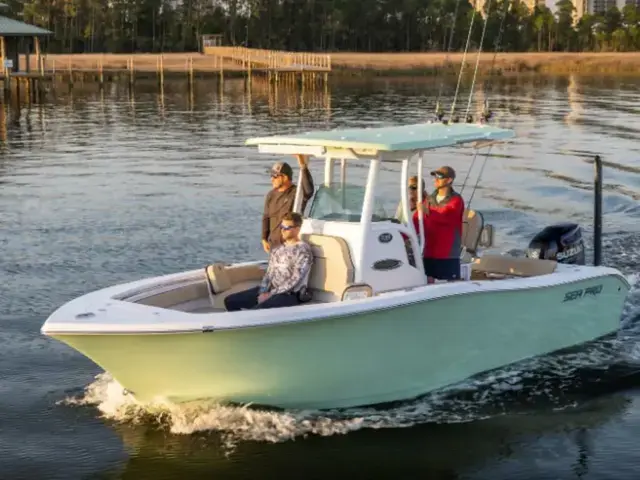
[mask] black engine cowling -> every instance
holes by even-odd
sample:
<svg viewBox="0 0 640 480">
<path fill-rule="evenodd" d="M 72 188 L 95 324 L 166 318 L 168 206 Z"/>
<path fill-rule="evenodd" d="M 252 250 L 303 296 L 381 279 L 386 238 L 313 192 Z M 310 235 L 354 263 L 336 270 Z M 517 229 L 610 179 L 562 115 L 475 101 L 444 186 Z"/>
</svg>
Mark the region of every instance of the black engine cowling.
<svg viewBox="0 0 640 480">
<path fill-rule="evenodd" d="M 563 223 L 546 227 L 536 235 L 531 241 L 526 252 L 526 257 L 533 258 L 554 260 L 560 263 L 583 265 L 585 264 L 585 249 L 582 234 L 582 230 L 579 225 L 571 223 Z"/>
</svg>

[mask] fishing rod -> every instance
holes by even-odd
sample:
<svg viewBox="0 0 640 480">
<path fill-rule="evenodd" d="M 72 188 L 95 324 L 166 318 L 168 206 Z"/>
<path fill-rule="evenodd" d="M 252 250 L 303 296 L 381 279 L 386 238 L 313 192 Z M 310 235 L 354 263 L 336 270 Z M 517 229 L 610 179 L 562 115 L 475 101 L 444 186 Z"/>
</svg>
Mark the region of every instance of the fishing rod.
<svg viewBox="0 0 640 480">
<path fill-rule="evenodd" d="M 491 7 L 492 0 L 490 0 L 488 5 L 478 52 L 476 60 L 476 64 L 465 115 L 467 123 L 471 123 L 473 120 L 469 112 L 471 107 L 474 89 L 479 65 L 479 61 Z M 500 49 L 504 28 L 506 16 L 509 8 L 509 0 L 504 0 L 504 7 L 498 35 L 495 40 L 494 45 L 494 55 L 492 61 L 488 85 L 494 73 L 495 60 Z M 471 210 L 471 205 L 488 159 L 494 145 L 490 145 L 488 150 L 484 157 L 479 173 L 466 206 L 467 210 Z M 489 108 L 489 103 L 488 98 L 485 98 L 483 108 L 480 119 L 481 123 L 487 123 L 492 116 L 492 112 Z M 474 156 L 460 191 L 461 196 L 466 186 L 471 172 L 477 159 L 478 151 L 479 150 L 475 149 Z M 463 245 L 466 240 L 466 234 L 463 240 Z M 452 109 L 452 117 L 453 115 L 453 107 Z"/>
<path fill-rule="evenodd" d="M 450 114 L 450 118 L 452 122 L 457 123 L 458 119 L 454 115 L 455 107 L 458 94 L 460 86 L 466 58 L 468 52 L 476 12 L 475 7 L 472 12 L 472 16 L 466 43 L 459 74 L 456 88 L 453 100 Z"/>
<path fill-rule="evenodd" d="M 487 15 L 485 19 L 482 35 L 476 62 L 475 70 L 466 111 L 467 122 L 471 123 L 469 112 L 471 106 L 473 94 L 482 46 L 486 31 L 492 0 L 489 0 L 489 4 L 487 10 Z M 499 32 L 494 43 L 494 55 L 492 61 L 489 77 L 490 81 L 494 73 L 494 67 L 496 58 L 499 51 L 504 30 L 506 15 L 509 8 L 509 0 L 505 0 L 502 15 Z M 470 206 L 474 196 L 488 158 L 491 152 L 491 146 L 484 157 L 478 177 L 475 182 L 471 196 L 469 200 L 467 208 Z M 481 119 L 482 123 L 488 122 L 493 115 L 489 108 L 489 103 L 488 98 L 485 98 Z M 465 188 L 471 172 L 477 159 L 477 149 L 460 191 L 461 195 Z"/>
<path fill-rule="evenodd" d="M 450 53 L 452 46 L 455 29 L 458 10 L 460 0 L 456 0 L 453 16 L 452 26 L 449 38 L 446 52 L 445 63 L 445 68 L 448 66 L 449 62 Z M 444 112 L 441 107 L 440 103 L 440 99 L 443 91 L 444 83 L 444 78 L 442 75 L 441 79 L 437 98 L 436 99 L 436 109 L 435 116 L 437 121 L 441 121 L 444 117 Z"/>
<path fill-rule="evenodd" d="M 473 119 L 469 112 L 470 112 L 473 94 L 479 66 L 480 56 L 482 49 L 484 40 L 489 17 L 491 12 L 492 0 L 489 0 L 488 4 L 479 46 L 476 58 L 476 63 L 468 100 L 465 116 L 467 123 L 471 123 Z M 461 188 L 460 193 L 462 194 L 465 188 L 471 172 L 476 161 L 478 152 L 476 148 L 470 167 L 467 172 L 465 179 Z M 475 187 L 469 202 L 470 203 L 475 192 Z M 476 184 L 477 185 L 479 181 L 478 177 Z M 481 172 L 482 172 L 484 167 L 482 167 Z"/>
<path fill-rule="evenodd" d="M 505 22 L 509 7 L 509 0 L 504 0 L 504 7 L 502 16 L 498 35 L 494 43 L 494 54 L 490 70 L 491 74 L 487 83 L 487 87 L 490 86 L 495 65 L 496 58 L 501 45 L 502 38 L 504 31 Z M 482 119 L 485 123 L 492 117 L 492 113 L 489 108 L 488 99 L 485 98 L 483 110 L 482 115 Z"/>
<path fill-rule="evenodd" d="M 473 77 L 468 100 L 467 108 L 465 113 L 465 117 L 469 123 L 473 120 L 469 117 L 469 113 L 471 106 L 477 74 L 479 66 L 480 57 L 481 53 L 487 26 L 492 4 L 492 0 L 489 0 L 480 41 L 476 59 L 476 63 Z"/>
</svg>

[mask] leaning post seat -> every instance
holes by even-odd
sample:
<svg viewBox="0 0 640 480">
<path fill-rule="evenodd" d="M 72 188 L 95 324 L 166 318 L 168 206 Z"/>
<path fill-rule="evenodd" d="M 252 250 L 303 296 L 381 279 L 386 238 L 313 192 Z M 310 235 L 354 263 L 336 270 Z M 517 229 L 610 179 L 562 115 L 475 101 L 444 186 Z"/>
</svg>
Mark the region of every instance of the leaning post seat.
<svg viewBox="0 0 640 480">
<path fill-rule="evenodd" d="M 310 245 L 314 258 L 309 277 L 308 286 L 315 302 L 332 302 L 346 300 L 352 298 L 374 296 L 371 287 L 365 284 L 354 284 L 355 270 L 347 242 L 339 237 L 323 234 L 302 234 L 301 238 Z"/>
<path fill-rule="evenodd" d="M 462 246 L 469 254 L 474 255 L 476 254 L 478 245 L 484 225 L 484 219 L 482 213 L 469 209 L 465 209 L 463 214 L 462 237 Z"/>
<path fill-rule="evenodd" d="M 485 224 L 483 215 L 479 212 L 471 209 L 465 209 L 463 216 L 461 260 L 464 263 L 470 263 L 474 257 L 478 257 L 478 246 L 487 248 L 492 247 L 494 242 L 494 236 L 493 225 Z"/>
</svg>

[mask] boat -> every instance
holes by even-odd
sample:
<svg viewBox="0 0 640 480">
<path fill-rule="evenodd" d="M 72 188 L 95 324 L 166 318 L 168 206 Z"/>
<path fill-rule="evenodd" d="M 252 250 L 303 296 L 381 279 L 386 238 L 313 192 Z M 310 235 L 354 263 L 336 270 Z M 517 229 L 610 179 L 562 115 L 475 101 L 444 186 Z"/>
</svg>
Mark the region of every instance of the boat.
<svg viewBox="0 0 640 480">
<path fill-rule="evenodd" d="M 420 257 L 422 236 L 411 226 L 391 217 L 376 200 L 383 163 L 399 165 L 398 194 L 405 218 L 410 218 L 407 183 L 412 167 L 421 177 L 426 157 L 441 148 L 482 148 L 514 139 L 515 131 L 483 123 L 428 122 L 409 125 L 320 131 L 248 139 L 245 143 L 268 155 L 308 155 L 311 162 L 324 160 L 324 182 L 317 190 L 302 223 L 302 238 L 312 246 L 314 262 L 309 279 L 310 301 L 297 306 L 276 309 L 225 311 L 223 300 L 228 294 L 257 285 L 264 273 L 267 262 L 217 263 L 198 269 L 134 281 L 85 294 L 57 308 L 44 323 L 40 332 L 77 350 L 107 372 L 139 402 L 208 400 L 225 404 L 249 404 L 286 409 L 332 409 L 374 405 L 407 400 L 462 381 L 477 374 L 595 340 L 616 332 L 630 284 L 619 270 L 601 265 L 601 160 L 596 157 L 594 265 L 586 265 L 582 226 L 569 223 L 550 225 L 533 238 L 523 255 L 489 253 L 495 242 L 494 226 L 485 223 L 481 212 L 467 209 L 464 216 L 461 280 L 428 284 Z M 367 167 L 367 181 L 347 183 L 348 169 Z M 298 189 L 294 211 L 300 211 L 301 195 Z"/>
</svg>

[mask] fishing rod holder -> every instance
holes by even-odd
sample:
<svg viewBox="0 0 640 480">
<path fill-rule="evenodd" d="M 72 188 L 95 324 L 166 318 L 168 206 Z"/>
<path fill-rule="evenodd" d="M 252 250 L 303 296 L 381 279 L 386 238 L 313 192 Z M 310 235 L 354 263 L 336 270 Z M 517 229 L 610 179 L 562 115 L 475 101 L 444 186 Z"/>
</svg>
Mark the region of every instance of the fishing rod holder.
<svg viewBox="0 0 640 480">
<path fill-rule="evenodd" d="M 436 105 L 435 115 L 436 121 L 442 121 L 444 117 L 444 112 L 439 101 L 438 101 Z"/>
</svg>

